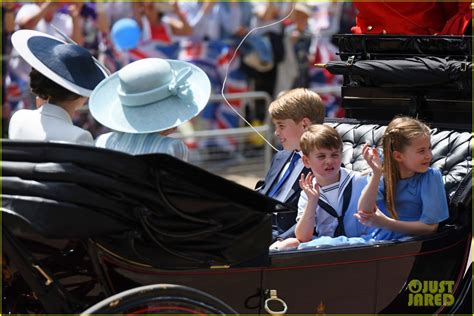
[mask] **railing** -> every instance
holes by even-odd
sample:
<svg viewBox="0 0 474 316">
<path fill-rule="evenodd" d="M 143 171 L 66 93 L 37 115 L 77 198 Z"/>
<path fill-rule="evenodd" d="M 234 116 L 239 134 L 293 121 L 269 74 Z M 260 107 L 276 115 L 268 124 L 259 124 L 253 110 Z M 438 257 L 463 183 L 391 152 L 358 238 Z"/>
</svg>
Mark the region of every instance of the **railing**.
<svg viewBox="0 0 474 316">
<path fill-rule="evenodd" d="M 261 177 L 270 166 L 273 149 L 261 140 L 254 130 L 256 130 L 272 143 L 273 139 L 273 130 L 271 127 L 271 123 L 267 117 L 263 125 L 254 127 L 255 129 L 245 126 L 235 128 L 221 129 L 200 129 L 200 125 L 203 125 L 202 118 L 197 119 L 201 121 L 194 125 L 195 130 L 191 134 L 177 133 L 171 136 L 180 138 L 189 143 L 189 141 L 200 144 L 195 148 L 191 148 L 190 153 L 190 162 L 203 168 L 211 172 L 222 175 L 247 173 L 253 174 L 257 177 Z M 247 92 L 245 93 L 238 93 L 226 94 L 225 96 L 229 102 L 237 100 L 242 101 L 244 104 L 250 102 L 252 106 L 255 106 L 254 102 L 258 100 L 264 101 L 260 106 L 267 108 L 272 99 L 267 92 Z M 213 142 L 218 144 L 221 140 L 227 138 L 231 138 L 236 148 L 233 152 L 227 151 L 217 146 L 201 145 L 203 144 Z M 224 102 L 224 98 L 220 95 L 212 95 L 209 102 Z M 220 106 L 227 106 L 225 103 Z M 240 115 L 245 115 L 240 111 Z M 244 109 L 243 105 L 240 109 Z"/>
<path fill-rule="evenodd" d="M 200 116 L 193 120 L 193 128 L 191 132 L 184 129 L 170 136 L 181 139 L 190 145 L 190 153 L 189 162 L 211 172 L 224 176 L 235 175 L 245 175 L 254 177 L 258 179 L 263 177 L 270 166 L 274 150 L 255 133 L 255 129 L 273 144 L 275 144 L 273 135 L 274 129 L 270 118 L 267 114 L 262 126 L 249 127 L 240 119 L 242 127 L 223 129 L 210 129 L 208 122 Z M 255 108 L 255 101 L 261 100 L 265 101 L 258 106 L 264 106 L 266 111 L 272 99 L 268 93 L 264 92 L 247 92 L 243 93 L 236 93 L 224 94 L 229 102 L 238 100 Z M 334 86 L 327 87 L 323 87 L 313 88 L 311 89 L 319 94 L 331 93 L 340 95 L 340 87 Z M 218 145 L 220 141 L 227 138 L 233 139 L 235 150 L 228 150 Z M 211 95 L 209 102 L 220 102 L 224 103 L 224 98 L 220 95 Z M 245 106 L 241 106 L 239 113 L 243 116 L 242 110 Z M 88 108 L 84 107 L 81 111 L 88 112 Z M 225 103 L 220 106 L 227 106 Z M 213 146 L 211 143 L 218 144 Z"/>
</svg>

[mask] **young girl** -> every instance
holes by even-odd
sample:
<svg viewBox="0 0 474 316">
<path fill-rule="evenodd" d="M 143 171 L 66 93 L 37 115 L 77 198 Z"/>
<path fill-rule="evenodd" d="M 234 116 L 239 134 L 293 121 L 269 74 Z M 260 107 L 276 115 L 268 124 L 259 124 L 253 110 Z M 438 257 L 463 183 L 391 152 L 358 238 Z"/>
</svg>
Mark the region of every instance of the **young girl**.
<svg viewBox="0 0 474 316">
<path fill-rule="evenodd" d="M 445 190 L 440 171 L 429 167 L 432 158 L 429 127 L 415 119 L 407 117 L 398 117 L 391 121 L 386 130 L 383 137 L 383 143 L 384 159 L 383 164 L 376 150 L 366 145 L 363 149 L 364 158 L 373 170 L 373 174 L 359 201 L 359 211 L 355 216 L 363 225 L 380 228 L 373 232 L 373 238 L 380 240 L 397 239 L 411 235 L 421 235 L 435 232 L 438 227 L 438 223 L 448 218 L 448 208 Z"/>
</svg>

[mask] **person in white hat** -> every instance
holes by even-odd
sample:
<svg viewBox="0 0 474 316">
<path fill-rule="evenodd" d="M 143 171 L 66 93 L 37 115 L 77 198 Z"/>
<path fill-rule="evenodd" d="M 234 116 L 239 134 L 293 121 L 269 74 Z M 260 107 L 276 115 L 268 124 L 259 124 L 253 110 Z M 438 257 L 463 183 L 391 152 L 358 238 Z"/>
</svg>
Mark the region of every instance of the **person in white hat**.
<svg viewBox="0 0 474 316">
<path fill-rule="evenodd" d="M 30 86 L 34 94 L 46 101 L 37 110 L 19 110 L 11 118 L 9 128 L 9 138 L 17 140 L 62 141 L 82 144 L 93 145 L 92 135 L 87 131 L 73 125 L 72 116 L 74 112 L 85 104 L 96 85 L 106 77 L 106 72 L 93 58 L 91 54 L 83 47 L 73 44 L 69 44 L 47 34 L 31 30 L 19 30 L 12 35 L 12 44 L 19 53 L 32 68 L 30 75 Z"/>
<path fill-rule="evenodd" d="M 90 112 L 99 123 L 115 131 L 99 136 L 96 141 L 96 146 L 120 151 L 135 155 L 153 153 L 165 153 L 187 161 L 188 152 L 184 143 L 180 140 L 166 136 L 170 131 L 199 114 L 207 104 L 211 91 L 210 81 L 205 72 L 193 64 L 176 60 L 168 60 L 157 58 L 146 58 L 129 64 L 99 84 L 92 93 L 89 103 Z"/>
</svg>

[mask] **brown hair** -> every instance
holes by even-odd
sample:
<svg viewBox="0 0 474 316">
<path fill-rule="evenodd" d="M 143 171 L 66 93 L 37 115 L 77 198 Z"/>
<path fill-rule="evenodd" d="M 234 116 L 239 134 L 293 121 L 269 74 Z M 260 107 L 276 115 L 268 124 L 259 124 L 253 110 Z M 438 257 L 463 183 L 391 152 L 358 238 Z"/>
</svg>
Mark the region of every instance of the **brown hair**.
<svg viewBox="0 0 474 316">
<path fill-rule="evenodd" d="M 81 97 L 81 96 L 57 84 L 51 80 L 35 69 L 33 68 L 29 74 L 30 78 L 30 87 L 33 93 L 41 98 L 45 100 L 49 100 L 52 104 L 63 101 L 70 101 L 75 100 Z"/>
<path fill-rule="evenodd" d="M 385 191 L 385 200 L 387 208 L 394 219 L 399 219 L 395 207 L 395 198 L 396 186 L 400 178 L 400 174 L 397 162 L 394 158 L 393 153 L 395 151 L 402 152 L 405 148 L 405 147 L 410 145 L 413 139 L 423 135 L 430 136 L 430 131 L 428 126 L 416 119 L 409 117 L 397 117 L 390 122 L 385 131 L 383 138 L 383 144 L 384 160 L 383 167 Z"/>
<path fill-rule="evenodd" d="M 305 88 L 296 88 L 284 93 L 271 103 L 268 110 L 271 117 L 278 120 L 291 119 L 297 123 L 301 122 L 306 117 L 314 124 L 321 124 L 324 122 L 325 112 L 325 107 L 320 96 L 316 93 Z"/>
<path fill-rule="evenodd" d="M 300 147 L 302 152 L 305 156 L 309 156 L 312 150 L 317 149 L 337 149 L 342 151 L 342 147 L 343 145 L 341 137 L 335 129 L 329 126 L 320 124 L 311 125 L 303 134 L 300 140 Z"/>
</svg>

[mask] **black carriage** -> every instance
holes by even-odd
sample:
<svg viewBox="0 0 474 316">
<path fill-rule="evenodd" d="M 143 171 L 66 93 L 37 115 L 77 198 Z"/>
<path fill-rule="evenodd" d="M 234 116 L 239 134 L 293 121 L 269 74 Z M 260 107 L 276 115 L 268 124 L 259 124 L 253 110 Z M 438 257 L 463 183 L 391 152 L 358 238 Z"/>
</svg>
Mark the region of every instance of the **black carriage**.
<svg viewBox="0 0 474 316">
<path fill-rule="evenodd" d="M 240 313 L 264 313 L 265 299 L 281 299 L 287 305 L 289 313 L 314 313 L 319 310 L 328 313 L 387 313 L 416 312 L 427 313 L 456 311 L 469 296 L 471 277 L 470 269 L 472 164 L 471 133 L 432 129 L 433 165 L 443 170 L 451 215 L 435 234 L 400 242 L 386 242 L 370 245 L 268 253 L 271 240 L 271 213 L 285 210 L 284 206 L 255 192 L 166 155 L 131 156 L 107 150 L 64 144 L 3 141 L 2 190 L 4 268 L 3 312 L 22 312 L 76 313 L 114 294 L 140 286 L 162 283 L 184 285 L 206 292 L 220 299 Z M 348 167 L 359 171 L 367 166 L 360 155 L 363 143 L 379 144 L 384 126 L 339 122 L 334 124 L 344 140 L 343 162 Z M 420 303 L 418 307 L 411 304 L 412 293 L 409 286 L 412 279 L 424 282 L 450 282 L 452 291 L 453 298 L 443 302 L 450 306 Z"/>
<path fill-rule="evenodd" d="M 422 116 L 432 122 L 433 166 L 442 170 L 450 212 L 450 218 L 442 223 L 436 233 L 403 241 L 389 241 L 366 245 L 330 247 L 268 253 L 271 240 L 271 217 L 274 212 L 290 212 L 287 206 L 194 166 L 165 155 L 131 156 L 113 151 L 67 144 L 2 141 L 3 313 L 158 313 L 162 312 L 195 313 L 302 313 L 321 314 L 344 313 L 471 313 L 472 134 L 470 128 L 470 115 L 459 124 L 459 108 L 466 112 L 466 92 L 449 94 L 454 111 L 429 111 L 432 98 L 426 97 L 427 92 L 441 94 L 433 89 L 417 89 L 372 87 L 366 80 L 349 75 L 344 76 L 343 101 L 351 116 L 362 118 L 328 122 L 343 136 L 343 165 L 354 170 L 363 170 L 367 167 L 360 153 L 364 143 L 378 146 L 385 127 L 383 122 L 375 124 L 371 112 L 375 107 L 378 121 L 389 120 L 395 112 Z M 341 44 L 343 58 L 368 59 L 388 53 L 370 52 L 371 37 L 344 37 L 349 42 Z M 372 108 L 363 107 L 363 100 L 370 100 Z M 366 54 L 352 55 L 351 47 Z M 362 82 L 362 86 L 356 87 L 353 82 Z"/>
</svg>

